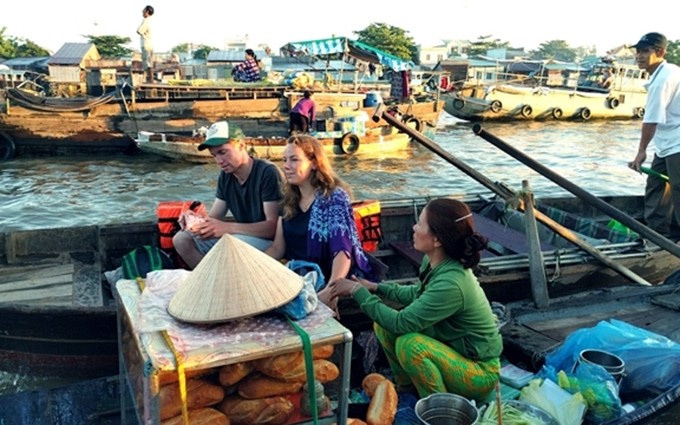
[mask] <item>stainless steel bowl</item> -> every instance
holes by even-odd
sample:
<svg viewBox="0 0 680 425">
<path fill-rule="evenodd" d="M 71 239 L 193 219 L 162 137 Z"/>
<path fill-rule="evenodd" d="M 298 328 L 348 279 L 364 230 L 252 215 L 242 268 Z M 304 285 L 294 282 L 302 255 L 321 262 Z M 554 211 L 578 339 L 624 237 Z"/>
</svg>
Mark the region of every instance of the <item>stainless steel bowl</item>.
<svg viewBox="0 0 680 425">
<path fill-rule="evenodd" d="M 479 415 L 475 403 L 461 396 L 451 393 L 436 393 L 419 400 L 416 404 L 415 409 L 415 413 L 423 425 L 448 425 L 452 424 L 463 425 L 476 425 Z"/>
</svg>

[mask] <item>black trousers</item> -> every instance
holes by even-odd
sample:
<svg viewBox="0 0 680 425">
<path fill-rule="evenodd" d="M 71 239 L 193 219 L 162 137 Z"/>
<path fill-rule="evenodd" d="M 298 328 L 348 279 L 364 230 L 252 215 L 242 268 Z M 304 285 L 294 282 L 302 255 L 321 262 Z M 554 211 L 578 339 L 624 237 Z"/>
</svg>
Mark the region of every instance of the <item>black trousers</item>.
<svg viewBox="0 0 680 425">
<path fill-rule="evenodd" d="M 306 116 L 296 112 L 290 112 L 289 123 L 289 130 L 291 134 L 295 131 L 302 133 L 307 133 L 309 126 L 309 118 Z"/>
</svg>

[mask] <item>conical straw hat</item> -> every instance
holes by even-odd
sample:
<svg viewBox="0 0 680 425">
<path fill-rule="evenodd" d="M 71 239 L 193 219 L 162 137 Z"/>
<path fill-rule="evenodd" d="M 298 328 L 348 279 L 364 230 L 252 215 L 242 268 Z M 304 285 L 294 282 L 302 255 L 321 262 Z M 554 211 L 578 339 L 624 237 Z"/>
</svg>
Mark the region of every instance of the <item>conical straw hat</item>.
<svg viewBox="0 0 680 425">
<path fill-rule="evenodd" d="M 168 314 L 179 320 L 192 323 L 217 323 L 252 316 L 269 311 L 286 304 L 297 296 L 303 288 L 303 278 L 273 258 L 244 242 L 226 233 L 206 255 L 189 275 L 168 304 Z"/>
</svg>

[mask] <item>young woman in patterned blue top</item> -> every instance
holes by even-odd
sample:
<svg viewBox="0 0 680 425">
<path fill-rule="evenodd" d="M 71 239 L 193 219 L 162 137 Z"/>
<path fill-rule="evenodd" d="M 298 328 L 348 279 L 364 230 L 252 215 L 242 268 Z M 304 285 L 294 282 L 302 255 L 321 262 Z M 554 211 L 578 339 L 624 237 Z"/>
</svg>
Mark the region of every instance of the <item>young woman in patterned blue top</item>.
<svg viewBox="0 0 680 425">
<path fill-rule="evenodd" d="M 370 276 L 370 267 L 359 238 L 350 199 L 351 195 L 349 187 L 335 174 L 321 145 L 313 136 L 297 135 L 289 138 L 284 154 L 283 170 L 286 180 L 283 185 L 283 202 L 275 237 L 271 247 L 265 252 L 278 259 L 311 261 L 319 265 L 328 284 L 356 273 L 363 276 Z M 323 290 L 319 294 L 320 299 L 328 304 L 330 303 L 329 291 Z"/>
</svg>

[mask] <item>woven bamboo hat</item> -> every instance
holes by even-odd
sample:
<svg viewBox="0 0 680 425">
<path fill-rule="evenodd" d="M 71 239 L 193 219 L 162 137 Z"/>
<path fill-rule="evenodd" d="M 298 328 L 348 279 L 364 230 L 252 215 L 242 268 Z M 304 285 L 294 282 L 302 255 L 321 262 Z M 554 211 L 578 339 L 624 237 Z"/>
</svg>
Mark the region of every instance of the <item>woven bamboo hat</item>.
<svg viewBox="0 0 680 425">
<path fill-rule="evenodd" d="M 168 306 L 168 314 L 179 320 L 192 323 L 212 323 L 223 322 L 252 316 L 270 311 L 291 301 L 300 293 L 303 287 L 303 278 L 271 257 L 246 243 L 226 233 L 215 245 L 188 276 L 171 300 Z"/>
</svg>

